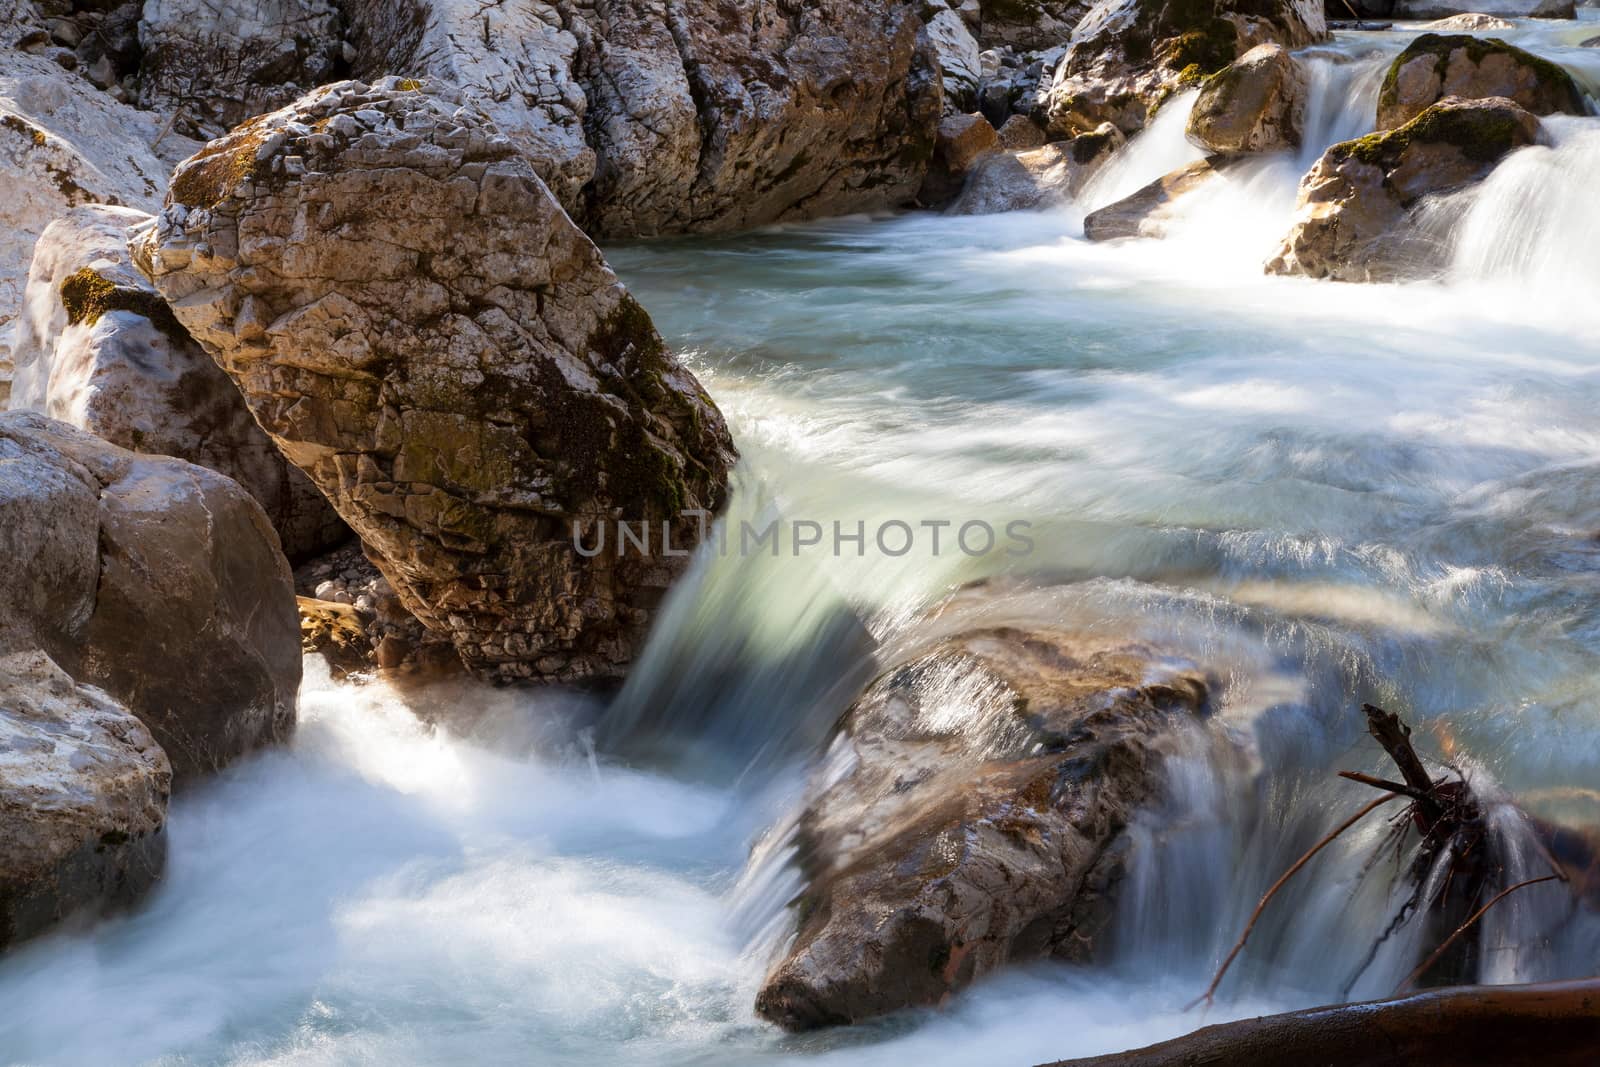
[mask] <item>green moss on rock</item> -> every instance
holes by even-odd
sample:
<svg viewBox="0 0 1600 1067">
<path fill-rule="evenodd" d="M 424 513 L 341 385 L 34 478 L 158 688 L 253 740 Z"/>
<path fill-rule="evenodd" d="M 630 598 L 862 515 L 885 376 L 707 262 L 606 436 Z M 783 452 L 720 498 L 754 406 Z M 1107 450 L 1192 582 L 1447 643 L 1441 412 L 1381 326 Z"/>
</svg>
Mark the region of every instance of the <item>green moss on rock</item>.
<svg viewBox="0 0 1600 1067">
<path fill-rule="evenodd" d="M 84 267 L 63 281 L 59 291 L 61 303 L 67 314 L 69 325 L 95 325 L 104 314 L 114 311 L 129 311 L 149 319 L 164 332 L 170 333 L 183 331 L 169 307 L 154 291 L 131 286 L 118 286 L 91 268 Z"/>
</svg>

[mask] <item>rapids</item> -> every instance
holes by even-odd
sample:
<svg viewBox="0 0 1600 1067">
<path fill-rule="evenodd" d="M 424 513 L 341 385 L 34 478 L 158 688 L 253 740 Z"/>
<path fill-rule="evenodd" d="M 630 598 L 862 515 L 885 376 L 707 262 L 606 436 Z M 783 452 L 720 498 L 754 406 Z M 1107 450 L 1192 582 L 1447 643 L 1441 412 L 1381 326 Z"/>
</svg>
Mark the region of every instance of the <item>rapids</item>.
<svg viewBox="0 0 1600 1067">
<path fill-rule="evenodd" d="M 169 874 L 137 913 L 26 945 L 0 961 L 0 1061 L 35 1064 L 832 1063 L 1019 1064 L 1125 1048 L 1192 1030 L 1200 1016 L 1183 1014 L 1265 888 L 1306 846 L 1368 798 L 1332 771 L 1380 768 L 1355 711 L 1364 698 L 1393 705 L 1489 792 L 1502 787 L 1541 814 L 1600 823 L 1600 325 L 1600 117 L 1548 120 L 1551 143 L 1518 152 L 1484 184 L 1435 207 L 1451 265 L 1437 280 L 1362 287 L 1264 276 L 1259 267 L 1287 226 L 1297 180 L 1325 145 L 1366 131 L 1385 64 L 1415 31 L 1401 27 L 1309 50 L 1314 88 L 1305 153 L 1251 162 L 1190 201 L 1168 240 L 1091 246 L 1080 238 L 1083 214 L 1198 156 L 1182 139 L 1182 97 L 1064 210 L 979 218 L 859 218 L 609 249 L 610 260 L 724 408 L 745 457 L 728 527 L 772 518 L 874 528 L 892 520 L 1031 524 L 1032 553 L 834 552 L 831 539 L 799 556 L 705 552 L 664 610 L 644 657 L 609 709 L 587 696 L 445 688 L 419 694 L 335 685 L 310 661 L 294 745 L 249 760 L 173 801 Z M 844 1031 L 789 1038 L 756 1020 L 751 1005 L 797 886 L 784 836 L 831 723 L 872 668 L 871 641 L 890 641 L 954 583 L 1003 572 L 1071 583 L 1060 610 L 1127 619 L 1225 671 L 1216 728 L 1244 746 L 1231 760 L 1204 743 L 1173 763 L 1165 808 L 1140 822 L 1112 960 L 1092 970 L 1028 966 L 981 984 L 949 1005 Z M 1352 878 L 1382 829 L 1377 821 L 1321 858 L 1268 913 L 1208 1020 L 1389 992 L 1416 959 L 1404 934 L 1366 955 L 1398 903 L 1384 878 Z M 1487 982 L 1593 973 L 1600 956 L 1600 919 L 1567 913 L 1560 890 L 1540 885 L 1511 898 L 1487 919 Z M 1574 23 L 1526 24 L 1508 36 L 1600 88 L 1596 11 Z M 1539 873 L 1522 831 L 1500 812 L 1507 869 Z"/>
</svg>

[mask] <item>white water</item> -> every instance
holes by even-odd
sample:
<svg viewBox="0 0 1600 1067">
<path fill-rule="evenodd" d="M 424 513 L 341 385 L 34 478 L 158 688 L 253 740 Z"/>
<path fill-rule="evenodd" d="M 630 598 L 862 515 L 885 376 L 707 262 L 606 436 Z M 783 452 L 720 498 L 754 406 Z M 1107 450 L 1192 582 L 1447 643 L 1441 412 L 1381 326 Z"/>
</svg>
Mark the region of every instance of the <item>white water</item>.
<svg viewBox="0 0 1600 1067">
<path fill-rule="evenodd" d="M 1023 560 L 928 554 L 705 559 L 668 605 L 643 661 L 610 711 L 581 699 L 469 689 L 432 694 L 433 710 L 473 712 L 467 739 L 421 726 L 399 694 L 308 680 L 294 746 L 250 760 L 173 802 L 170 876 L 136 914 L 34 943 L 0 960 L 0 1062 L 68 1064 L 758 1063 L 1026 1064 L 1161 1040 L 1199 1024 L 1179 1008 L 1199 991 L 1261 891 L 1311 841 L 1368 798 L 1332 771 L 1379 768 L 1354 711 L 1365 698 L 1402 710 L 1430 749 L 1452 751 L 1485 791 L 1501 786 L 1546 816 L 1600 822 L 1600 674 L 1600 327 L 1594 119 L 1549 121 L 1553 144 L 1520 152 L 1480 188 L 1452 202 L 1451 265 L 1440 280 L 1402 286 L 1345 286 L 1262 276 L 1259 266 L 1285 227 L 1297 178 L 1321 145 L 1362 131 L 1382 66 L 1405 33 L 1346 39 L 1313 66 L 1312 132 L 1300 160 L 1259 160 L 1188 204 L 1168 240 L 1096 246 L 1081 241 L 1081 209 L 991 218 L 860 219 L 616 250 L 612 260 L 728 413 L 745 456 L 733 518 L 1031 520 L 1038 550 Z M 780 842 L 808 765 L 864 670 L 866 632 L 888 639 L 952 583 L 999 570 L 1076 582 L 1060 610 L 1124 620 L 1226 669 L 1217 726 L 1247 746 L 1221 763 L 1204 740 L 1173 766 L 1169 807 L 1143 823 L 1112 958 L 1092 971 L 1040 964 L 983 983 L 937 1014 L 920 1012 L 843 1032 L 787 1038 L 756 1020 L 751 1005 L 794 884 Z M 1352 875 L 1383 827 L 1377 821 L 1318 861 L 1262 923 L 1209 1019 L 1388 991 L 1416 960 L 1406 931 L 1361 965 L 1397 905 L 1382 868 L 1358 884 Z M 1541 885 L 1509 899 L 1486 919 L 1486 981 L 1595 972 L 1600 926 Z M 1182 159 L 1181 124 L 1166 119 L 1107 173 L 1133 189 Z M 1526 28 L 1522 43 L 1567 62 L 1600 27 L 1589 12 L 1580 26 Z M 1513 827 L 1502 835 L 1510 876 L 1539 870 Z"/>
</svg>

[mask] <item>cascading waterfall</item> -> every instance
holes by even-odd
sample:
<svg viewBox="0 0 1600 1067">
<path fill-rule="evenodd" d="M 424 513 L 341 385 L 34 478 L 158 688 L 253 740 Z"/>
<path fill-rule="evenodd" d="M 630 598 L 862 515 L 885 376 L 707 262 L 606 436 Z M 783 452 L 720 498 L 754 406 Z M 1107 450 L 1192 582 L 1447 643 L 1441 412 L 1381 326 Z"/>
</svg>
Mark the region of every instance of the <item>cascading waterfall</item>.
<svg viewBox="0 0 1600 1067">
<path fill-rule="evenodd" d="M 1450 752 L 1483 798 L 1504 883 L 1542 875 L 1544 860 L 1508 797 L 1544 818 L 1600 822 L 1600 583 L 1600 344 L 1591 304 L 1600 283 L 1600 117 L 1546 118 L 1550 144 L 1517 151 L 1481 185 L 1437 207 L 1451 252 L 1444 277 L 1405 285 L 1350 286 L 1262 276 L 1261 265 L 1287 227 L 1299 178 L 1326 146 L 1369 130 L 1384 69 L 1414 32 L 1403 28 L 1308 49 L 1307 135 L 1299 153 L 1244 162 L 1180 205 L 1166 240 L 1089 245 L 1082 216 L 1201 156 L 1182 136 L 1193 94 L 1177 97 L 1063 210 L 1006 217 L 853 219 L 611 249 L 607 256 L 726 411 L 745 457 L 724 531 L 736 550 L 707 547 L 664 606 L 648 647 L 615 700 L 465 689 L 410 692 L 308 679 L 295 746 L 244 763 L 172 803 L 172 868 L 161 892 L 139 913 L 26 945 L 0 963 L 0 1051 L 21 1062 L 102 1063 L 116 1058 L 249 1065 L 539 1060 L 544 1063 L 1031 1063 L 1140 1045 L 1195 1028 L 1180 1006 L 1199 993 L 1266 888 L 1307 848 L 1371 797 L 1336 771 L 1386 771 L 1356 709 L 1368 700 L 1401 710 L 1431 751 Z M 786 1039 L 756 1021 L 750 1006 L 804 881 L 790 860 L 809 780 L 841 772 L 829 735 L 840 712 L 939 597 L 960 583 L 1000 574 L 1061 587 L 1062 614 L 1118 622 L 1217 671 L 1216 714 L 1170 754 L 1163 801 L 1137 820 L 1109 958 L 1092 968 L 1024 967 L 977 985 L 938 1014 L 916 1013 L 832 1034 Z M 1399 924 L 1417 842 L 1382 853 L 1396 804 L 1330 846 L 1271 906 L 1230 975 L 1209 1020 L 1391 992 L 1419 960 L 1421 922 Z M 1478 978 L 1495 983 L 1595 972 L 1600 918 L 1544 884 L 1516 893 L 1483 920 Z M 831 526 L 932 519 L 1031 522 L 1031 554 L 834 550 Z M 1575 47 L 1600 26 L 1588 10 L 1578 25 L 1522 25 L 1509 37 L 1600 85 L 1600 50 Z M 820 548 L 739 551 L 740 525 L 825 523 Z"/>
</svg>

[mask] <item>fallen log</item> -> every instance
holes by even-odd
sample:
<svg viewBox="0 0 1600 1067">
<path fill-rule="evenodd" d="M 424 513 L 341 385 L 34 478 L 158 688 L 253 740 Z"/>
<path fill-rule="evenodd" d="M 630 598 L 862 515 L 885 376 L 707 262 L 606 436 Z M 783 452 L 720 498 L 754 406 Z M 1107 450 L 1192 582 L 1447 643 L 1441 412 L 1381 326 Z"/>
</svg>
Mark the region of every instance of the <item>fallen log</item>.
<svg viewBox="0 0 1600 1067">
<path fill-rule="evenodd" d="M 1438 989 L 1393 999 L 1312 1009 L 1210 1026 L 1173 1040 L 1129 1052 L 1056 1062 L 1048 1067 L 1311 1067 L 1331 1063 L 1343 1067 L 1593 1067 L 1600 1055 L 1600 977 L 1582 980 L 1519 986 L 1493 986 Z"/>
</svg>

